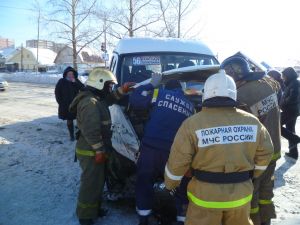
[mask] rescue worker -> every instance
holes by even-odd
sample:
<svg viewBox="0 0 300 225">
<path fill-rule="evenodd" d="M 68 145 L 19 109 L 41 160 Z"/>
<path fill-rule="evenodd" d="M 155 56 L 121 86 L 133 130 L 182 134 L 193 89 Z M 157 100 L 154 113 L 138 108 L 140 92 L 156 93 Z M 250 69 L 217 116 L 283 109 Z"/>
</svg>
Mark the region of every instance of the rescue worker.
<svg viewBox="0 0 300 225">
<path fill-rule="evenodd" d="M 189 169 L 185 174 L 181 181 L 180 185 L 177 189 L 176 187 L 174 195 L 176 205 L 177 213 L 177 218 L 176 216 L 177 223 L 173 225 L 184 225 L 184 223 L 186 218 L 186 214 L 188 206 L 189 200 L 188 202 L 187 192 L 187 188 L 188 184 L 192 178 L 192 171 Z M 188 67 L 193 66 L 195 66 L 194 62 L 193 62 L 189 60 L 185 60 L 178 65 L 178 68 Z M 193 82 L 186 82 L 187 87 L 188 86 L 194 84 Z"/>
<path fill-rule="evenodd" d="M 94 220 L 106 213 L 106 212 L 101 209 L 101 200 L 105 179 L 105 170 L 104 170 L 107 158 L 112 145 L 111 140 L 111 119 L 108 107 L 122 98 L 122 96 L 129 92 L 132 88 L 133 83 L 126 83 L 116 90 L 112 92 L 112 86 L 118 82 L 110 71 L 96 67 L 90 74 L 86 83 L 86 87 L 83 91 L 79 93 L 70 106 L 70 111 L 77 113 L 77 121 L 80 132 L 76 144 L 76 154 L 82 170 L 80 187 L 76 212 L 81 225 L 90 225 L 94 224 Z"/>
<path fill-rule="evenodd" d="M 275 207 L 272 201 L 274 184 L 274 173 L 276 165 L 276 161 L 280 158 L 281 150 L 280 118 L 280 111 L 278 101 L 278 95 L 280 91 L 280 85 L 271 78 L 267 76 L 266 77 L 264 72 L 252 72 L 248 63 L 243 57 L 233 56 L 228 58 L 221 64 L 221 68 L 225 69 L 226 73 L 232 77 L 235 81 L 237 86 L 237 99 L 239 103 L 243 105 L 243 109 L 256 116 L 266 128 L 271 136 L 274 147 L 274 153 L 272 160 L 267 169 L 259 179 L 255 179 L 254 184 L 254 193 L 251 205 L 251 218 L 254 224 L 255 225 L 267 225 L 271 223 L 271 219 L 276 217 Z"/>
<path fill-rule="evenodd" d="M 271 70 L 269 70 L 267 74 L 280 84 L 281 91 L 283 92 L 285 88 L 284 82 L 282 78 L 282 73 L 277 70 L 273 69 Z"/>
<path fill-rule="evenodd" d="M 292 67 L 288 67 L 282 71 L 283 79 L 286 86 L 282 99 L 281 104 L 282 113 L 281 114 L 282 136 L 289 140 L 289 152 L 285 154 L 287 156 L 296 160 L 298 159 L 298 152 L 297 145 L 300 141 L 300 137 L 295 134 L 295 127 L 297 119 L 299 115 L 299 110 L 300 98 L 299 87 L 300 85 L 298 79 L 297 81 L 298 76 L 297 72 Z M 282 127 L 285 125 L 287 127 Z"/>
<path fill-rule="evenodd" d="M 256 117 L 242 110 L 236 108 L 236 87 L 233 79 L 225 74 L 222 70 L 217 74 L 213 75 L 206 80 L 204 87 L 203 106 L 202 111 L 184 121 L 176 135 L 165 170 L 165 184 L 167 189 L 171 190 L 178 186 L 181 179 L 187 170 L 191 167 L 193 171 L 193 177 L 188 186 L 188 191 L 189 203 L 185 225 L 250 225 L 252 223 L 249 217 L 250 211 L 250 203 L 253 191 L 252 177 L 257 178 L 267 167 L 272 157 L 273 151 L 272 141 L 266 129 L 259 121 Z"/>
<path fill-rule="evenodd" d="M 152 211 L 154 195 L 153 185 L 159 177 L 163 178 L 165 165 L 168 158 L 170 149 L 176 133 L 179 127 L 183 121 L 194 113 L 194 109 L 193 105 L 184 95 L 180 82 L 173 80 L 166 83 L 164 88 L 157 88 L 161 81 L 161 74 L 153 73 L 150 84 L 149 84 L 138 87 L 130 96 L 129 102 L 132 108 L 139 109 L 150 108 L 150 116 L 145 128 L 144 135 L 141 142 L 140 155 L 137 164 L 136 198 L 136 206 L 140 225 L 148 225 L 150 215 Z M 163 223 L 167 223 L 170 221 L 166 221 Z"/>
</svg>

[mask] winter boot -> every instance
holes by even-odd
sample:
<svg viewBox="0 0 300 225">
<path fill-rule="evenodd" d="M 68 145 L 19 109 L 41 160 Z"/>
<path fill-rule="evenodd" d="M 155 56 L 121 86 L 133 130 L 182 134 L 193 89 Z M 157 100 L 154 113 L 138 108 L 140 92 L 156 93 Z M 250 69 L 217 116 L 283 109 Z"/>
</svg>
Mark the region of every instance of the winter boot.
<svg viewBox="0 0 300 225">
<path fill-rule="evenodd" d="M 171 219 L 169 218 L 160 218 L 159 222 L 158 220 L 158 225 L 173 225 L 173 223 Z M 178 223 L 175 224 L 177 225 L 181 225 L 181 223 L 176 224 Z"/>
<path fill-rule="evenodd" d="M 298 159 L 298 154 L 293 153 L 291 152 L 287 152 L 289 153 L 285 153 L 285 156 L 293 159 L 296 160 Z"/>
<path fill-rule="evenodd" d="M 139 216 L 139 224 L 137 225 L 149 225 L 149 221 L 147 220 L 149 220 L 149 216 Z"/>
<path fill-rule="evenodd" d="M 103 208 L 100 208 L 98 211 L 98 217 L 100 218 L 104 217 L 108 214 L 108 210 Z"/>
<path fill-rule="evenodd" d="M 92 219 L 79 219 L 79 221 L 80 225 L 93 225 L 94 224 L 94 220 Z"/>
<path fill-rule="evenodd" d="M 261 225 L 271 225 L 271 221 L 269 219 L 269 221 L 261 223 Z"/>
<path fill-rule="evenodd" d="M 172 225 L 184 225 L 184 222 L 180 221 L 175 221 L 177 222 L 173 222 Z"/>
</svg>

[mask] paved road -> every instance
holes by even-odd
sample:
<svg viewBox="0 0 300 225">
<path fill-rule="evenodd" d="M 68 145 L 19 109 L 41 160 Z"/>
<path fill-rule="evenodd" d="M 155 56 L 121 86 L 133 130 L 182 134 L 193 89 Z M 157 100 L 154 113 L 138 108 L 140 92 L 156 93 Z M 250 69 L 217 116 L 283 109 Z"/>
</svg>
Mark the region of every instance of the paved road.
<svg viewBox="0 0 300 225">
<path fill-rule="evenodd" d="M 28 84 L 30 83 L 10 83 L 8 90 L 0 93 L 0 111 L 1 119 L 6 119 L 10 121 L 21 121 L 26 120 L 53 115 L 57 114 L 57 104 L 54 97 L 54 85 Z"/>
</svg>

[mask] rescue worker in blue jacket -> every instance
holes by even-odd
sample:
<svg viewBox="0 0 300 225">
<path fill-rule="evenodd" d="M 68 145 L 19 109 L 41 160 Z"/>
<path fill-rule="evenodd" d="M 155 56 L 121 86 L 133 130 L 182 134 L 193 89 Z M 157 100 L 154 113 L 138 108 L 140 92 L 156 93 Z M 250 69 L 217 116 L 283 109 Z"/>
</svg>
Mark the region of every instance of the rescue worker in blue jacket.
<svg viewBox="0 0 300 225">
<path fill-rule="evenodd" d="M 164 170 L 175 135 L 180 126 L 183 121 L 194 113 L 194 109 L 193 105 L 184 95 L 181 85 L 178 81 L 174 80 L 167 82 L 164 88 L 156 88 L 160 85 L 161 79 L 161 74 L 153 73 L 150 84 L 137 87 L 130 97 L 129 100 L 131 107 L 138 109 L 150 108 L 150 117 L 145 127 L 144 135 L 142 139 L 139 158 L 137 164 L 136 200 L 136 206 L 139 217 L 139 225 L 148 225 L 149 217 L 152 211 L 154 196 L 153 186 L 155 182 L 159 177 L 163 178 Z"/>
</svg>

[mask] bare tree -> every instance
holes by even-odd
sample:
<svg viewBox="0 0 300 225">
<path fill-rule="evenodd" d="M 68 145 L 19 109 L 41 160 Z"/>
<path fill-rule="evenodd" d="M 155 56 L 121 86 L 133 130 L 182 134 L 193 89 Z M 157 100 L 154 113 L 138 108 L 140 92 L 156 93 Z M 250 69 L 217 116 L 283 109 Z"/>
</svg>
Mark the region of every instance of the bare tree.
<svg viewBox="0 0 300 225">
<path fill-rule="evenodd" d="M 184 37 L 183 32 L 182 25 L 183 21 L 195 7 L 196 3 L 200 2 L 198 1 L 200 0 L 157 0 L 157 2 L 159 6 L 159 8 L 162 13 L 162 22 L 163 26 L 160 28 L 159 32 L 156 32 L 156 35 L 161 36 L 171 37 L 175 37 L 179 38 Z M 194 24 L 191 26 L 186 30 L 190 30 L 192 29 Z M 185 34 L 187 33 L 186 31 Z"/>
<path fill-rule="evenodd" d="M 48 21 L 57 25 L 58 25 L 56 33 L 58 38 L 62 39 L 72 44 L 73 54 L 73 67 L 77 70 L 77 59 L 78 55 L 82 49 L 86 47 L 90 44 L 98 39 L 104 32 L 101 26 L 97 25 L 93 22 L 92 18 L 95 13 L 94 11 L 96 6 L 97 0 L 49 0 L 48 3 L 52 5 L 53 11 L 49 15 Z"/>
<path fill-rule="evenodd" d="M 40 32 L 40 24 L 42 15 L 41 14 L 41 8 L 40 4 L 38 0 L 35 0 L 33 4 L 32 3 L 32 8 L 31 10 L 36 13 L 35 17 L 37 25 L 37 51 L 36 49 L 37 53 L 36 66 L 36 72 L 38 72 L 39 58 L 39 48 Z"/>
<path fill-rule="evenodd" d="M 161 16 L 161 14 L 154 10 L 155 5 L 153 4 L 154 0 L 120 0 L 114 5 L 109 9 L 102 10 L 102 12 L 98 13 L 98 17 L 103 19 L 104 15 L 107 22 L 107 33 L 116 38 L 120 39 L 125 36 L 134 37 L 139 30 L 145 29 L 149 26 L 159 21 Z"/>
</svg>

